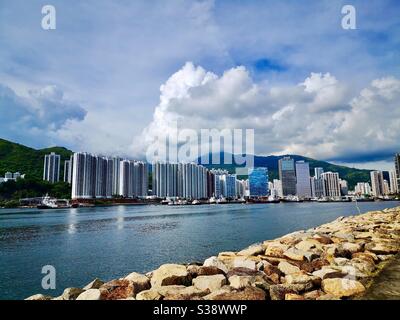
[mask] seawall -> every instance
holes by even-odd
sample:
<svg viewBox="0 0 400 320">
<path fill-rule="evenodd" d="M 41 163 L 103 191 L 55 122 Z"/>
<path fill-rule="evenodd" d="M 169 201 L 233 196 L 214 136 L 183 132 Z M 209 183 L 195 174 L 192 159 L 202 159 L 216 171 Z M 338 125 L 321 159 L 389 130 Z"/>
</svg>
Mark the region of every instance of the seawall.
<svg viewBox="0 0 400 320">
<path fill-rule="evenodd" d="M 98 278 L 82 288 L 66 288 L 60 297 L 45 296 L 40 294 L 27 298 L 29 300 L 191 300 L 317 300 L 360 299 L 375 296 L 369 292 L 374 289 L 374 279 L 382 279 L 378 275 L 390 272 L 390 267 L 400 251 L 400 207 L 348 217 L 341 217 L 329 223 L 304 231 L 295 232 L 276 239 L 253 245 L 238 252 L 222 252 L 205 260 L 202 264 L 195 263 L 187 265 L 166 264 L 147 274 L 132 273 L 123 277 L 105 283 Z M 392 272 L 399 272 L 399 268 L 394 268 Z M 378 297 L 384 299 L 384 294 Z"/>
</svg>

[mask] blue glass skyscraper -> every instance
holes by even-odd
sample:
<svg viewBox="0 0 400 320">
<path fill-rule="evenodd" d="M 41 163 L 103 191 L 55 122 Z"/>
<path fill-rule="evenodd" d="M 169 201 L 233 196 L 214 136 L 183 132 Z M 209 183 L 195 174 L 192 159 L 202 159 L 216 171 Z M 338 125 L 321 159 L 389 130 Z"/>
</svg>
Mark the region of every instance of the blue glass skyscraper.
<svg viewBox="0 0 400 320">
<path fill-rule="evenodd" d="M 253 168 L 249 170 L 249 185 L 250 197 L 258 197 L 267 196 L 268 194 L 268 169 L 263 167 L 258 167 L 260 168 Z"/>
</svg>

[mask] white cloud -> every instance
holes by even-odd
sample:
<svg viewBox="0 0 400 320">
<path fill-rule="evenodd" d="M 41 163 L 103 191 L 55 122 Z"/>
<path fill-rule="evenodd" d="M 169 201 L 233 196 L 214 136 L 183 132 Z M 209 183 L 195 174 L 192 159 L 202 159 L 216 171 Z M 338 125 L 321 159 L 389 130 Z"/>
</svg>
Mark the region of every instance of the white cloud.
<svg viewBox="0 0 400 320">
<path fill-rule="evenodd" d="M 313 73 L 299 84 L 290 86 L 271 86 L 254 82 L 245 67 L 240 67 L 229 69 L 219 76 L 191 63 L 186 63 L 180 70 L 171 76 L 161 88 L 160 104 L 156 107 L 152 122 L 148 125 L 139 138 L 134 140 L 133 146 L 142 152 L 159 137 L 165 135 L 175 129 L 175 121 L 180 129 L 188 128 L 195 129 L 254 128 L 256 136 L 256 153 L 268 154 L 296 153 L 320 159 L 364 158 L 373 155 L 381 159 L 387 157 L 399 146 L 400 136 L 400 81 L 392 76 L 375 80 L 358 95 L 352 98 L 348 94 L 347 85 L 342 83 L 330 74 Z"/>
<path fill-rule="evenodd" d="M 29 144 L 40 139 L 43 143 L 52 144 L 52 135 L 63 127 L 68 121 L 82 121 L 86 115 L 86 111 L 77 103 L 64 99 L 62 91 L 55 86 L 46 86 L 38 90 L 31 90 L 24 96 L 18 95 L 15 91 L 8 87 L 0 84 L 0 118 L 2 121 L 0 128 L 0 136 L 4 138 L 16 141 L 25 144 Z"/>
</svg>

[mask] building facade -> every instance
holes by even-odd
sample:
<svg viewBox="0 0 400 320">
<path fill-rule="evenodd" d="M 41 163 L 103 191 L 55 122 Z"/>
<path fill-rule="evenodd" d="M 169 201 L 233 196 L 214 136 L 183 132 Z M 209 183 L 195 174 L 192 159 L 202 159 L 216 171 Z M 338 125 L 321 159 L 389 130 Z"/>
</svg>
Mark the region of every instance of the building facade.
<svg viewBox="0 0 400 320">
<path fill-rule="evenodd" d="M 60 178 L 60 162 L 61 160 L 60 155 L 58 155 L 53 152 L 51 154 L 45 155 L 44 162 L 44 167 L 43 180 L 48 182 L 53 183 L 59 182 Z"/>
<path fill-rule="evenodd" d="M 285 157 L 279 160 L 279 178 L 282 184 L 282 190 L 283 196 L 296 195 L 296 177 L 294 160 L 289 157 Z"/>
<path fill-rule="evenodd" d="M 311 189 L 310 176 L 310 172 L 309 163 L 308 163 L 304 161 L 297 161 L 295 165 L 296 167 L 296 186 L 297 194 L 299 197 L 308 199 L 312 197 Z"/>
<path fill-rule="evenodd" d="M 384 185 L 383 172 L 381 171 L 372 171 L 370 172 L 371 182 L 372 193 L 375 197 L 379 197 L 384 195 L 385 194 L 384 189 Z"/>
<path fill-rule="evenodd" d="M 268 170 L 267 168 L 259 167 L 260 168 L 255 168 L 249 169 L 249 189 L 250 197 L 259 197 L 268 196 Z"/>
<path fill-rule="evenodd" d="M 321 173 L 321 175 L 323 183 L 324 196 L 329 197 L 340 197 L 341 195 L 340 182 L 338 173 L 331 172 Z"/>
</svg>

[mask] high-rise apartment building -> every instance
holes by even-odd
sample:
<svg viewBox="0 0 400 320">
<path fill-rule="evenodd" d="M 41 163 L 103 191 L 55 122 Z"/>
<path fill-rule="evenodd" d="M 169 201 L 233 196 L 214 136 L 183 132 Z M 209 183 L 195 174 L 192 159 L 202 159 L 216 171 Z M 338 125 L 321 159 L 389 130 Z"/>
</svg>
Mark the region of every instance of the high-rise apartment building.
<svg viewBox="0 0 400 320">
<path fill-rule="evenodd" d="M 47 155 L 45 155 L 44 162 L 44 168 L 43 179 L 44 181 L 48 181 L 52 183 L 55 183 L 59 181 L 60 177 L 60 160 L 61 162 L 60 156 L 52 152 L 51 154 Z"/>
<path fill-rule="evenodd" d="M 72 183 L 72 178 L 73 160 L 73 156 L 71 156 L 69 160 L 65 160 L 64 165 L 64 177 L 63 181 L 70 184 Z"/>
<path fill-rule="evenodd" d="M 385 194 L 384 189 L 384 182 L 383 175 L 382 171 L 371 171 L 370 173 L 371 181 L 372 193 L 375 197 L 379 197 L 384 195 Z"/>
<path fill-rule="evenodd" d="M 297 161 L 295 165 L 296 169 L 296 185 L 297 195 L 302 198 L 310 198 L 312 197 L 310 180 L 310 172 L 309 163 L 308 163 L 304 161 Z"/>
<path fill-rule="evenodd" d="M 396 172 L 394 171 L 390 171 L 389 174 L 390 188 L 390 192 L 391 194 L 395 194 L 399 193 L 397 182 Z"/>
<path fill-rule="evenodd" d="M 331 197 L 340 197 L 341 195 L 340 182 L 338 173 L 330 172 L 325 172 L 327 173 L 322 173 L 321 176 L 323 182 L 324 196 Z"/>
<path fill-rule="evenodd" d="M 291 157 L 285 157 L 279 160 L 279 177 L 282 184 L 282 188 L 283 196 L 296 195 L 296 177 L 294 161 Z"/>
<path fill-rule="evenodd" d="M 399 193 L 400 191 L 400 153 L 397 153 L 395 156 L 395 168 L 397 180 L 397 189 Z"/>
</svg>

